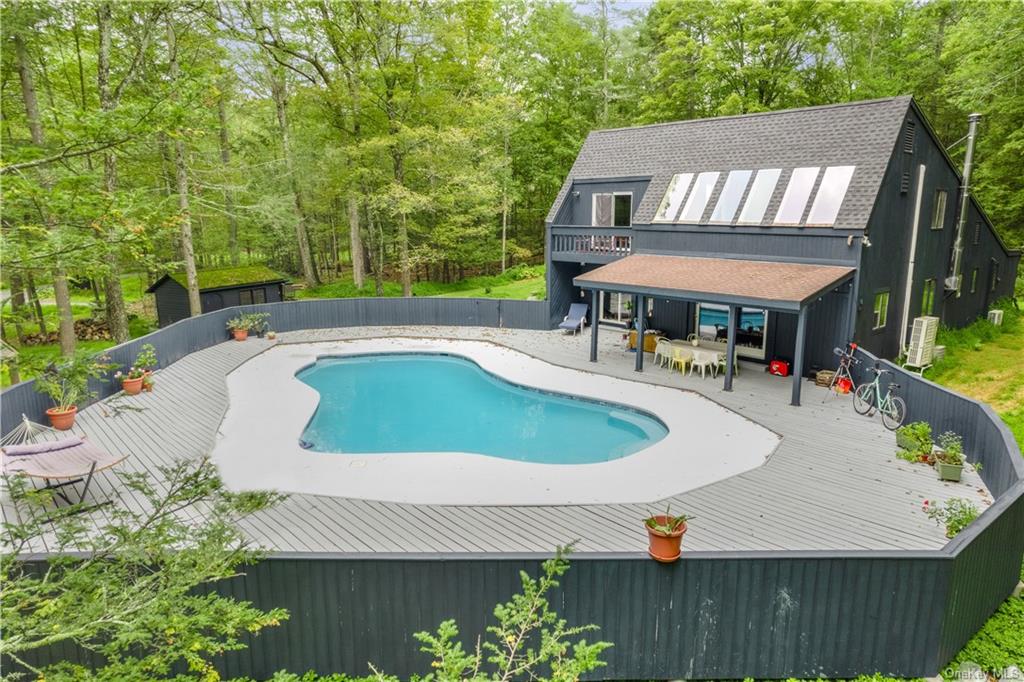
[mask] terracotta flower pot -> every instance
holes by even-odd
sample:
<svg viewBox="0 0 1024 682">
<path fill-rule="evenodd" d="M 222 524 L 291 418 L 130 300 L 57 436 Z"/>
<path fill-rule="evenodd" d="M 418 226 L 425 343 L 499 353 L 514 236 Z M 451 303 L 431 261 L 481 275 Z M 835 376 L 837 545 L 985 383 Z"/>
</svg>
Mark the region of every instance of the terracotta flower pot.
<svg viewBox="0 0 1024 682">
<path fill-rule="evenodd" d="M 676 561 L 681 553 L 681 540 L 687 529 L 685 521 L 677 530 L 671 533 L 665 533 L 653 529 L 645 524 L 649 539 L 649 553 L 651 557 L 660 562 L 669 563 Z M 654 518 L 657 523 L 664 524 L 668 522 L 669 517 L 665 515 L 655 515 Z"/>
<path fill-rule="evenodd" d="M 129 395 L 137 395 L 142 391 L 143 378 L 142 376 L 133 379 L 128 378 L 122 379 L 122 387 L 125 393 Z"/>
<path fill-rule="evenodd" d="M 233 332 L 234 339 L 237 341 L 245 341 L 248 336 L 248 330 L 242 330 L 234 329 Z"/>
<path fill-rule="evenodd" d="M 74 424 L 77 411 L 77 406 L 73 406 L 67 410 L 61 410 L 56 407 L 50 408 L 45 411 L 53 428 L 59 430 L 69 430 Z"/>
</svg>

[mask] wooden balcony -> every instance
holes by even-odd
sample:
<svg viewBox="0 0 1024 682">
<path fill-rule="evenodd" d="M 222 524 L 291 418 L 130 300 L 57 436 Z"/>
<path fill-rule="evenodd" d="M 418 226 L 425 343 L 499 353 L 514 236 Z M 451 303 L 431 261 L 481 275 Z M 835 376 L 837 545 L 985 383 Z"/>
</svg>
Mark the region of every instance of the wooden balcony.
<svg viewBox="0 0 1024 682">
<path fill-rule="evenodd" d="M 550 230 L 551 234 L 550 251 L 552 260 L 585 263 L 607 263 L 629 255 L 632 248 L 632 232 L 630 228 L 605 228 L 578 226 L 570 227 L 552 226 Z"/>
</svg>

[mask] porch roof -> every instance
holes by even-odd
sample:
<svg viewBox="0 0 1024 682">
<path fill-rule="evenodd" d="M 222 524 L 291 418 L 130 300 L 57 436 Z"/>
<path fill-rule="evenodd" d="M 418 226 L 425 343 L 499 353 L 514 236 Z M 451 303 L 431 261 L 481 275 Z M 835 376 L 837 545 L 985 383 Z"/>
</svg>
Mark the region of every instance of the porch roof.
<svg viewBox="0 0 1024 682">
<path fill-rule="evenodd" d="M 785 262 L 645 254 L 633 254 L 575 277 L 574 284 L 583 289 L 597 289 L 627 293 L 794 311 L 798 311 L 819 296 L 851 278 L 855 271 L 853 267 Z"/>
</svg>

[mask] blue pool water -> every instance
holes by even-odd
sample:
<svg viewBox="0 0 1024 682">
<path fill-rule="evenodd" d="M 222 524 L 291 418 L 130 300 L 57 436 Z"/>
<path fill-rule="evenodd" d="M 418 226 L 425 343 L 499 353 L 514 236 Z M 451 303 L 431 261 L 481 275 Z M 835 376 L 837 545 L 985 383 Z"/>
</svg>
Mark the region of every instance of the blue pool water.
<svg viewBox="0 0 1024 682">
<path fill-rule="evenodd" d="M 631 408 L 522 387 L 490 374 L 468 359 L 442 354 L 402 353 L 325 358 L 300 371 L 296 377 L 320 392 L 320 404 L 301 437 L 312 451 L 346 453 L 465 452 L 538 463 L 585 464 L 625 457 L 664 438 L 668 429 L 657 419 Z"/>
</svg>

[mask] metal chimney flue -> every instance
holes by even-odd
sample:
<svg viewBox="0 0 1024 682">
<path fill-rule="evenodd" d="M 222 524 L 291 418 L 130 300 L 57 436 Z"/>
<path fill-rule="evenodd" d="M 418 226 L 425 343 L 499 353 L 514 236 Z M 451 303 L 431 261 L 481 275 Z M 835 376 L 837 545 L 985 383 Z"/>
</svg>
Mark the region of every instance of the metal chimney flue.
<svg viewBox="0 0 1024 682">
<path fill-rule="evenodd" d="M 953 253 L 951 272 L 945 283 L 946 290 L 954 290 L 959 298 L 962 286 L 962 279 L 961 275 L 964 231 L 966 227 L 970 193 L 970 180 L 973 162 L 973 156 L 977 129 L 977 125 L 982 116 L 978 113 L 971 113 L 968 118 L 969 124 L 960 195 L 960 204 Z"/>
</svg>

